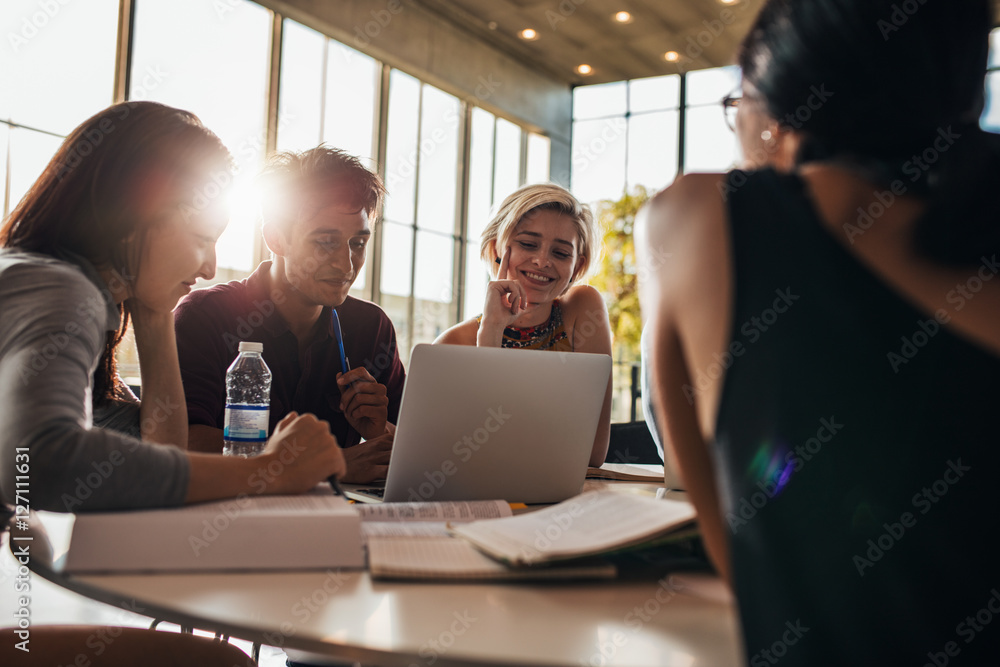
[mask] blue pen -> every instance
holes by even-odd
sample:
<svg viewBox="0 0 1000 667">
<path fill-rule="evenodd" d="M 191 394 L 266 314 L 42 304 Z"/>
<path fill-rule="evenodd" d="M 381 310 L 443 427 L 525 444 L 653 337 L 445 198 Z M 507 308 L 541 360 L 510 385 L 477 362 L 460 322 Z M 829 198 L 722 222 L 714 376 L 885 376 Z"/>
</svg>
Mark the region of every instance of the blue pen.
<svg viewBox="0 0 1000 667">
<path fill-rule="evenodd" d="M 341 327 L 339 317 L 336 310 L 331 311 L 334 335 L 338 348 L 342 369 L 342 373 L 346 374 L 350 370 L 345 352 Z"/>
<path fill-rule="evenodd" d="M 334 335 L 337 345 L 341 363 L 342 373 L 346 374 L 350 369 L 345 352 L 341 327 L 339 317 L 336 310 L 331 310 Z M 335 475 L 331 475 L 328 480 L 335 494 L 343 496 L 344 494 Z"/>
</svg>

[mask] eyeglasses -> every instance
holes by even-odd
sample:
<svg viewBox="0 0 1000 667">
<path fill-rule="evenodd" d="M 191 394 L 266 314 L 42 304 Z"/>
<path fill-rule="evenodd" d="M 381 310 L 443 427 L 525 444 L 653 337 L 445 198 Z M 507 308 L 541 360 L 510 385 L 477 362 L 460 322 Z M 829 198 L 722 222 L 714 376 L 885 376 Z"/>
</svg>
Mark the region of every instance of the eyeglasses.
<svg viewBox="0 0 1000 667">
<path fill-rule="evenodd" d="M 737 90 L 727 95 L 721 100 L 725 121 L 730 130 L 735 132 L 736 115 L 743 97 L 741 91 Z"/>
</svg>

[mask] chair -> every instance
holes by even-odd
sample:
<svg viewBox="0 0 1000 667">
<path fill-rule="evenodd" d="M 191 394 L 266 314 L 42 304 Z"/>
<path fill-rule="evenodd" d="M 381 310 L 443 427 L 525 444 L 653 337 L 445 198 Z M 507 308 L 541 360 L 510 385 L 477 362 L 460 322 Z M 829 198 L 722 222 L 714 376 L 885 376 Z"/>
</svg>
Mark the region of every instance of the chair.
<svg viewBox="0 0 1000 667">
<path fill-rule="evenodd" d="M 610 428 L 610 438 L 608 451 L 605 461 L 609 463 L 636 464 L 663 464 L 663 458 L 645 422 L 640 420 L 626 423 L 611 423 Z"/>
<path fill-rule="evenodd" d="M 15 647 L 22 639 L 16 627 L 0 628 L 0 665 L 10 666 L 80 664 L 79 659 L 82 655 L 90 665 L 113 667 L 187 667 L 192 664 L 202 667 L 256 667 L 256 661 L 228 642 L 187 633 L 158 632 L 152 629 L 76 625 L 72 626 L 30 626 L 29 653 Z M 75 592 L 81 592 L 87 586 L 70 581 L 59 572 L 53 561 L 53 552 L 50 539 L 38 516 L 33 513 L 29 515 L 27 530 L 20 529 L 15 533 L 18 537 L 31 538 L 30 542 L 10 539 L 10 549 L 16 559 L 18 545 L 30 544 L 30 559 L 28 565 L 32 573 Z M 0 547 L 10 531 L 21 516 L 11 517 L 8 526 L 0 526 Z"/>
</svg>

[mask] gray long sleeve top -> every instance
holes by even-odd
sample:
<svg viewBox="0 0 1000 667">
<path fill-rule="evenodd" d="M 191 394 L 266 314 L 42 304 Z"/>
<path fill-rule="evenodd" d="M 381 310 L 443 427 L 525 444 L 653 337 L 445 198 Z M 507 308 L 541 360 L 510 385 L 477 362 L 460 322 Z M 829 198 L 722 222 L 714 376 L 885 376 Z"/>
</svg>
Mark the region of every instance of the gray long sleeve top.
<svg viewBox="0 0 1000 667">
<path fill-rule="evenodd" d="M 186 496 L 189 479 L 189 464 L 185 452 L 174 447 L 150 444 L 125 435 L 93 426 L 91 405 L 92 377 L 104 347 L 106 332 L 118 327 L 119 314 L 100 276 L 84 259 L 75 264 L 47 256 L 0 248 L 0 500 L 9 505 L 30 503 L 31 508 L 55 511 L 79 511 L 180 505 Z M 25 471 L 24 462 L 29 470 L 27 480 L 15 476 Z"/>
</svg>

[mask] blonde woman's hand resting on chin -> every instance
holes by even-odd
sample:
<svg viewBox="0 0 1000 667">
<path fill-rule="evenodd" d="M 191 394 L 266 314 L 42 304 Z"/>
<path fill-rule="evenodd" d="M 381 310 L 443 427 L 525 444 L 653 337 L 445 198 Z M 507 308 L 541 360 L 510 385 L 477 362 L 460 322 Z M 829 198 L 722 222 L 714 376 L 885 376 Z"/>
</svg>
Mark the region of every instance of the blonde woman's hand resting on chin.
<svg viewBox="0 0 1000 667">
<path fill-rule="evenodd" d="M 509 262 L 511 251 L 509 245 L 505 251 L 497 275 L 497 279 L 488 283 L 486 299 L 477 337 L 477 346 L 500 347 L 504 329 L 514 323 L 517 319 L 528 307 L 527 299 L 524 289 L 517 281 L 508 279 Z"/>
</svg>

